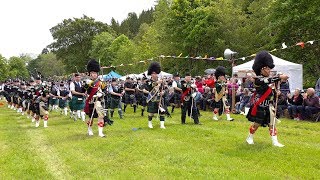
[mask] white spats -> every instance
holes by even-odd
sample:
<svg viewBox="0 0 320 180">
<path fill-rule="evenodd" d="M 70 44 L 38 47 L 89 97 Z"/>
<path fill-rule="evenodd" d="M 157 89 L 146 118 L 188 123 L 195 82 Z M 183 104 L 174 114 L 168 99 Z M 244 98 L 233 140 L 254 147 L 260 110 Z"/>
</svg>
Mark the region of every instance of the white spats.
<svg viewBox="0 0 320 180">
<path fill-rule="evenodd" d="M 272 142 L 273 145 L 277 147 L 284 147 L 284 145 L 278 142 L 277 136 L 271 136 Z"/>
<path fill-rule="evenodd" d="M 230 117 L 230 116 L 229 112 L 227 115 L 226 113 L 227 120 L 229 121 L 233 121 L 234 119 Z"/>
<path fill-rule="evenodd" d="M 40 123 L 40 121 L 38 120 L 36 120 L 35 127 L 39 127 Z"/>
<path fill-rule="evenodd" d="M 47 128 L 48 126 L 48 121 L 44 121 L 44 128 Z"/>
<path fill-rule="evenodd" d="M 85 121 L 85 112 L 81 112 L 81 117 L 82 121 Z"/>
<path fill-rule="evenodd" d="M 166 129 L 164 125 L 165 121 L 160 121 L 160 128 L 162 129 Z"/>
<path fill-rule="evenodd" d="M 98 127 L 99 135 L 101 137 L 105 137 L 105 135 L 103 133 L 103 127 Z"/>
<path fill-rule="evenodd" d="M 153 128 L 152 121 L 148 121 L 148 127 L 152 129 Z"/>
<path fill-rule="evenodd" d="M 88 134 L 89 136 L 93 136 L 92 126 L 91 128 L 89 125 L 88 130 Z"/>
<path fill-rule="evenodd" d="M 246 140 L 248 144 L 252 145 L 253 144 L 254 144 L 253 138 L 253 134 L 249 133 L 249 134 Z"/>
</svg>

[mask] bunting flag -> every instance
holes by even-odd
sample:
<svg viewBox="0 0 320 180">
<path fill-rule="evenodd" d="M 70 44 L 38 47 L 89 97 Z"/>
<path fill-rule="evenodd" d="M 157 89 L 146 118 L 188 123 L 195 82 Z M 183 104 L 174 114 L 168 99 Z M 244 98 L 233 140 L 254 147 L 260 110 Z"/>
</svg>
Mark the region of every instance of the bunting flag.
<svg viewBox="0 0 320 180">
<path fill-rule="evenodd" d="M 149 60 L 150 62 L 153 61 L 154 59 L 158 59 L 160 58 L 164 59 L 168 58 L 179 59 L 184 59 L 199 60 L 218 61 L 230 61 L 230 59 L 226 59 L 222 57 L 215 58 L 214 56 L 210 56 L 209 58 L 208 54 L 205 54 L 204 57 L 200 56 L 193 55 L 191 56 L 188 55 L 183 57 L 183 53 L 181 53 L 177 56 L 173 55 L 161 55 L 157 57 L 153 57 L 146 60 L 141 60 L 135 63 L 125 64 L 116 65 L 104 66 L 100 68 L 106 68 L 106 69 L 110 68 L 114 68 L 121 67 L 137 65 L 138 63 L 142 63 L 146 64 Z M 301 48 L 302 49 L 306 47 L 306 44 L 308 44 L 312 45 L 316 42 L 320 41 L 320 40 L 311 40 L 306 42 L 302 42 L 302 41 L 288 47 L 284 41 L 281 45 L 281 48 L 275 48 L 272 50 L 267 52 L 273 52 L 286 49 L 292 48 L 296 46 L 300 46 Z M 257 55 L 255 53 L 248 56 L 232 59 L 233 61 L 240 60 L 244 61 L 249 58 L 251 59 Z"/>
</svg>

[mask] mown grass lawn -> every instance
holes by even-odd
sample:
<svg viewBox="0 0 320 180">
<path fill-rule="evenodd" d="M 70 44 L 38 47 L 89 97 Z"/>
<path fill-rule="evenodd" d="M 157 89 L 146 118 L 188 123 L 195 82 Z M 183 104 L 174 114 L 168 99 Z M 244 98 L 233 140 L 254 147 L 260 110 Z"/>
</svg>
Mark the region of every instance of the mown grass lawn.
<svg viewBox="0 0 320 180">
<path fill-rule="evenodd" d="M 172 118 L 167 118 L 165 130 L 159 129 L 159 120 L 154 120 L 154 129 L 147 129 L 147 117 L 141 117 L 139 113 L 134 114 L 130 108 L 126 112 L 124 120 L 120 120 L 115 112 L 115 122 L 113 126 L 108 126 L 105 130 L 106 138 L 98 138 L 97 133 L 97 127 L 95 122 L 94 130 L 95 136 L 89 138 L 86 134 L 86 124 L 80 121 L 75 122 L 71 119 L 56 112 L 50 113 L 49 127 L 45 129 L 42 122 L 40 128 L 35 128 L 29 119 L 3 106 L 0 110 L 0 179 L 216 179 L 220 178 L 237 179 L 320 179 L 320 123 L 305 122 L 283 119 L 278 128 L 280 142 L 287 145 L 283 148 L 272 147 L 267 128 L 262 128 L 257 131 L 254 145 L 247 145 L 245 141 L 250 123 L 242 115 L 234 115 L 236 121 L 230 122 L 225 120 L 215 121 L 211 120 L 212 114 L 208 112 L 202 112 L 201 121 L 204 125 L 194 125 L 189 119 L 186 125 L 180 125 L 180 111 L 176 110 Z"/>
</svg>

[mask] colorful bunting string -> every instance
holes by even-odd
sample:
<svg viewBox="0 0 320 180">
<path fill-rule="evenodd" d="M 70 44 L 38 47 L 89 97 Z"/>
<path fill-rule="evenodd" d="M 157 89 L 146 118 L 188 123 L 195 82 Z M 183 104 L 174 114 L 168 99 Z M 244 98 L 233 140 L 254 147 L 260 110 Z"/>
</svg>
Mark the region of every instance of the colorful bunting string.
<svg viewBox="0 0 320 180">
<path fill-rule="evenodd" d="M 215 58 L 214 56 L 208 57 L 207 53 L 203 58 L 201 56 L 191 57 L 188 55 L 184 57 L 183 58 L 183 53 L 181 53 L 177 56 L 165 55 L 161 55 L 157 57 L 153 57 L 149 59 L 145 60 L 141 60 L 135 63 L 115 65 L 101 67 L 106 69 L 113 68 L 129 66 L 138 65 L 136 64 L 142 63 L 146 64 L 148 61 L 152 61 L 155 59 L 159 59 L 159 58 L 163 59 L 167 58 L 180 59 L 186 59 L 199 60 L 218 61 L 230 61 L 230 59 L 226 59 L 222 57 Z M 307 44 L 313 45 L 315 41 L 316 42 L 320 41 L 320 40 L 310 40 L 312 41 L 303 42 L 299 42 L 293 45 L 289 46 L 286 45 L 284 41 L 281 45 L 281 48 L 277 49 L 277 48 L 267 52 L 273 52 L 286 49 L 292 48 L 296 46 L 300 46 L 302 50 L 305 46 Z M 251 59 L 252 58 L 256 56 L 256 54 L 251 54 L 251 55 L 238 58 L 231 60 L 234 61 L 240 60 L 244 61 L 249 58 Z"/>
</svg>

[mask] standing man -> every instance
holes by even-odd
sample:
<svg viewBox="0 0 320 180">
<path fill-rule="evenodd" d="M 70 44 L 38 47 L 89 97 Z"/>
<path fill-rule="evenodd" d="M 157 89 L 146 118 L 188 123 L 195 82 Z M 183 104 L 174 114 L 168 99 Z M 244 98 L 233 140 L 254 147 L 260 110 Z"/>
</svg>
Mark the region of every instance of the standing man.
<svg viewBox="0 0 320 180">
<path fill-rule="evenodd" d="M 72 96 L 71 102 L 70 104 L 70 108 L 74 117 L 74 121 L 75 120 L 78 118 L 83 120 L 81 121 L 85 121 L 84 103 L 86 94 L 85 95 L 85 90 L 81 83 L 81 77 L 80 75 L 76 73 L 74 76 L 74 81 L 70 83 L 70 89 Z"/>
<path fill-rule="evenodd" d="M 123 115 L 122 108 L 121 98 L 123 95 L 123 89 L 118 86 L 117 84 L 117 80 L 113 78 L 111 84 L 108 89 L 109 96 L 110 98 L 110 109 L 109 107 L 111 118 L 112 118 L 114 113 L 114 109 L 117 108 L 120 119 L 123 119 Z"/>
<path fill-rule="evenodd" d="M 155 62 L 152 62 L 149 67 L 148 70 L 148 75 L 151 75 L 151 79 L 148 83 L 143 91 L 149 94 L 148 97 L 147 101 L 148 105 L 147 109 L 148 115 L 148 126 L 149 128 L 153 128 L 152 121 L 153 116 L 158 113 L 160 120 L 160 127 L 161 129 L 165 129 L 164 123 L 165 121 L 164 96 L 163 98 L 164 92 L 162 80 L 158 80 L 158 75 L 161 71 L 161 67 L 159 63 Z"/>
<path fill-rule="evenodd" d="M 178 73 L 177 72 L 174 76 L 174 81 L 172 83 L 172 87 L 174 90 L 173 101 L 174 99 L 174 105 L 172 105 L 172 108 L 171 113 L 175 112 L 174 111 L 174 108 L 177 107 L 177 108 L 180 107 L 181 103 L 181 97 L 182 91 L 181 87 L 180 77 Z"/>
<path fill-rule="evenodd" d="M 100 66 L 98 62 L 93 59 L 88 62 L 87 66 L 87 70 L 90 76 L 91 80 L 91 81 L 87 83 L 88 88 L 86 93 L 89 95 L 86 100 L 85 105 L 85 112 L 89 117 L 89 119 L 87 123 L 88 127 L 88 135 L 91 136 L 93 135 L 92 126 L 94 117 L 98 119 L 98 130 L 99 134 L 97 134 L 101 137 L 106 137 L 103 133 L 104 123 L 105 112 L 101 102 L 102 102 L 103 98 L 103 94 L 102 90 L 104 89 L 104 86 L 98 77 L 98 74 L 100 70 Z"/>
<path fill-rule="evenodd" d="M 253 98 L 253 104 L 250 108 L 249 112 L 247 115 L 248 120 L 254 123 L 250 127 L 249 131 L 249 135 L 246 140 L 248 144 L 254 144 L 253 136 L 257 129 L 261 126 L 266 127 L 264 126 L 269 126 L 269 130 L 273 145 L 279 147 L 283 147 L 284 145 L 278 142 L 277 135 L 277 130 L 275 127 L 276 119 L 275 109 L 274 105 L 276 100 L 274 99 L 275 93 L 272 89 L 272 87 L 276 87 L 280 80 L 284 80 L 288 79 L 288 76 L 283 74 L 274 77 L 270 77 L 271 73 L 271 69 L 275 67 L 272 57 L 267 51 L 260 51 L 255 58 L 254 63 L 252 67 L 254 71 L 257 76 L 254 80 L 254 85 L 256 89 L 256 92 Z"/>
<path fill-rule="evenodd" d="M 216 79 L 215 84 L 214 101 L 213 103 L 214 111 L 213 120 L 218 120 L 217 114 L 221 115 L 223 111 L 223 109 L 225 113 L 228 121 L 233 121 L 234 119 L 230 117 L 230 105 L 229 107 L 227 103 L 226 93 L 227 95 L 225 72 L 225 68 L 221 66 L 220 66 L 216 68 L 215 75 Z"/>
<path fill-rule="evenodd" d="M 126 81 L 124 84 L 125 96 L 124 112 L 125 112 L 127 105 L 130 104 L 134 109 L 134 113 L 136 112 L 137 102 L 136 98 L 135 93 L 136 92 L 134 83 L 133 83 L 131 78 L 127 76 Z"/>
<path fill-rule="evenodd" d="M 181 123 L 184 124 L 185 124 L 186 118 L 186 114 L 188 111 L 188 116 L 191 116 L 193 119 L 195 124 L 200 124 L 199 119 L 198 111 L 197 109 L 196 102 L 194 98 L 196 94 L 196 85 L 191 82 L 191 76 L 188 72 L 185 76 L 185 79 L 182 81 L 181 86 L 182 91 L 181 100 Z"/>
</svg>

